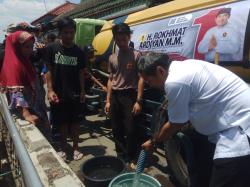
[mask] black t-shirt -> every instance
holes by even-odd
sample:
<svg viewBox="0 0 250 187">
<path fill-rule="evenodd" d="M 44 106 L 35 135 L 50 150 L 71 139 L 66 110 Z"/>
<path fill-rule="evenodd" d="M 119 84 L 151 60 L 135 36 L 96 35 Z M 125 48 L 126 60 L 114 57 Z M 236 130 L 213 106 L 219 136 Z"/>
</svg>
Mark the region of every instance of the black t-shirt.
<svg viewBox="0 0 250 187">
<path fill-rule="evenodd" d="M 60 43 L 58 41 L 47 46 L 46 51 L 46 63 L 51 66 L 52 70 L 52 80 L 53 88 L 60 100 L 70 100 L 74 99 L 79 98 L 80 90 L 80 81 L 79 70 L 84 69 L 85 67 L 86 61 L 86 57 L 83 51 L 76 45 L 72 46 L 74 47 L 68 48 L 65 47 Z"/>
</svg>

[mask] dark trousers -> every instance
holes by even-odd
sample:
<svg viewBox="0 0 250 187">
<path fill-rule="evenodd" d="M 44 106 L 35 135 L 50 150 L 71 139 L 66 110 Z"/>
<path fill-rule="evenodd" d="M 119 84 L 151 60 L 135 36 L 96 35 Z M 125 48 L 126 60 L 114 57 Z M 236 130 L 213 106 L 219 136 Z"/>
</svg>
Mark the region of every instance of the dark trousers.
<svg viewBox="0 0 250 187">
<path fill-rule="evenodd" d="M 111 101 L 111 107 L 110 111 L 111 119 L 112 130 L 115 142 L 116 149 L 117 155 L 127 159 L 130 161 L 136 159 L 136 155 L 137 147 L 135 130 L 134 117 L 132 113 L 132 110 L 136 100 L 136 95 L 137 97 L 136 91 L 133 89 L 130 89 L 126 90 L 117 91 L 113 90 L 112 92 Z"/>
<path fill-rule="evenodd" d="M 250 155 L 246 155 L 248 156 L 244 156 L 232 158 L 225 158 L 215 159 L 213 163 L 213 168 L 212 175 L 210 183 L 210 187 L 249 187 L 250 185 Z"/>
<path fill-rule="evenodd" d="M 192 143 L 193 151 L 193 157 L 192 162 L 189 166 L 189 172 L 190 180 L 191 184 L 190 187 L 208 187 L 210 182 L 212 170 L 213 162 L 213 157 L 215 148 L 215 144 L 209 142 L 207 136 L 201 134 L 196 131 L 191 127 L 187 126 L 184 131 L 186 136 L 188 136 Z"/>
</svg>

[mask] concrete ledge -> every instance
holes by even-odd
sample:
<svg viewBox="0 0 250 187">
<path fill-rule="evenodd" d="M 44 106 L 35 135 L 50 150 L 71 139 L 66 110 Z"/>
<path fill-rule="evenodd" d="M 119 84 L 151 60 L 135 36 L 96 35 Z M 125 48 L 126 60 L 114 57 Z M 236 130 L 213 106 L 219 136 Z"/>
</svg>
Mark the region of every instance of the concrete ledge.
<svg viewBox="0 0 250 187">
<path fill-rule="evenodd" d="M 18 129 L 25 145 L 32 161 L 42 182 L 45 187 L 84 187 L 84 185 L 81 181 L 65 162 L 58 156 L 56 152 L 47 140 L 41 133 L 36 126 L 26 121 L 16 118 L 15 121 Z"/>
</svg>

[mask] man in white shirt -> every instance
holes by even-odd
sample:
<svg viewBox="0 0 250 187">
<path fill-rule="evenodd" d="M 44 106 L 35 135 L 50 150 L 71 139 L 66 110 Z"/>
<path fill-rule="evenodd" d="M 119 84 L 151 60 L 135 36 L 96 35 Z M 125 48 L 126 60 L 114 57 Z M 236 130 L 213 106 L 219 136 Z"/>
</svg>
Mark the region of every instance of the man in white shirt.
<svg viewBox="0 0 250 187">
<path fill-rule="evenodd" d="M 166 54 L 149 53 L 139 59 L 138 68 L 140 73 L 145 81 L 153 87 L 165 89 L 166 95 L 168 99 L 168 113 L 169 121 L 161 128 L 159 132 L 155 134 L 154 138 L 144 143 L 142 147 L 146 149 L 151 149 L 154 141 L 158 142 L 167 140 L 189 121 L 191 122 L 196 131 L 204 135 L 207 135 L 209 140 L 216 145 L 214 156 L 212 176 L 210 182 L 210 187 L 228 186 L 233 187 L 241 187 L 250 186 L 250 148 L 249 144 L 250 130 L 250 90 L 246 83 L 233 73 L 222 67 L 203 61 L 197 60 L 173 61 L 171 62 Z"/>
<path fill-rule="evenodd" d="M 239 42 L 240 40 L 239 33 L 237 30 L 228 20 L 230 18 L 231 12 L 231 8 L 222 8 L 218 13 L 215 19 L 216 25 L 216 26 L 208 30 L 199 44 L 198 48 L 198 52 L 204 54 L 205 54 L 205 60 L 210 62 L 214 62 L 216 52 L 219 53 L 219 60 L 222 61 L 235 61 L 239 60 L 236 54 L 238 53 L 240 48 L 241 42 Z"/>
</svg>

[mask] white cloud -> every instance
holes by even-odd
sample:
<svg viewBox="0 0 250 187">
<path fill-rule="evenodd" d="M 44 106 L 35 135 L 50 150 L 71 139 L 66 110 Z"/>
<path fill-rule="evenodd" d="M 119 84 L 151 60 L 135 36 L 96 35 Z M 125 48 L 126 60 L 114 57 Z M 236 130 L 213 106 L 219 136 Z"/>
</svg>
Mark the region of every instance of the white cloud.
<svg viewBox="0 0 250 187">
<path fill-rule="evenodd" d="M 12 23 L 16 23 L 25 21 L 26 22 L 30 22 L 41 16 L 46 13 L 45 5 L 44 4 L 44 0 L 0 0 L 0 42 L 2 41 L 4 37 L 4 33 L 3 31 L 8 25 Z M 47 9 L 48 11 L 52 9 L 65 2 L 65 0 L 45 0 Z"/>
</svg>

